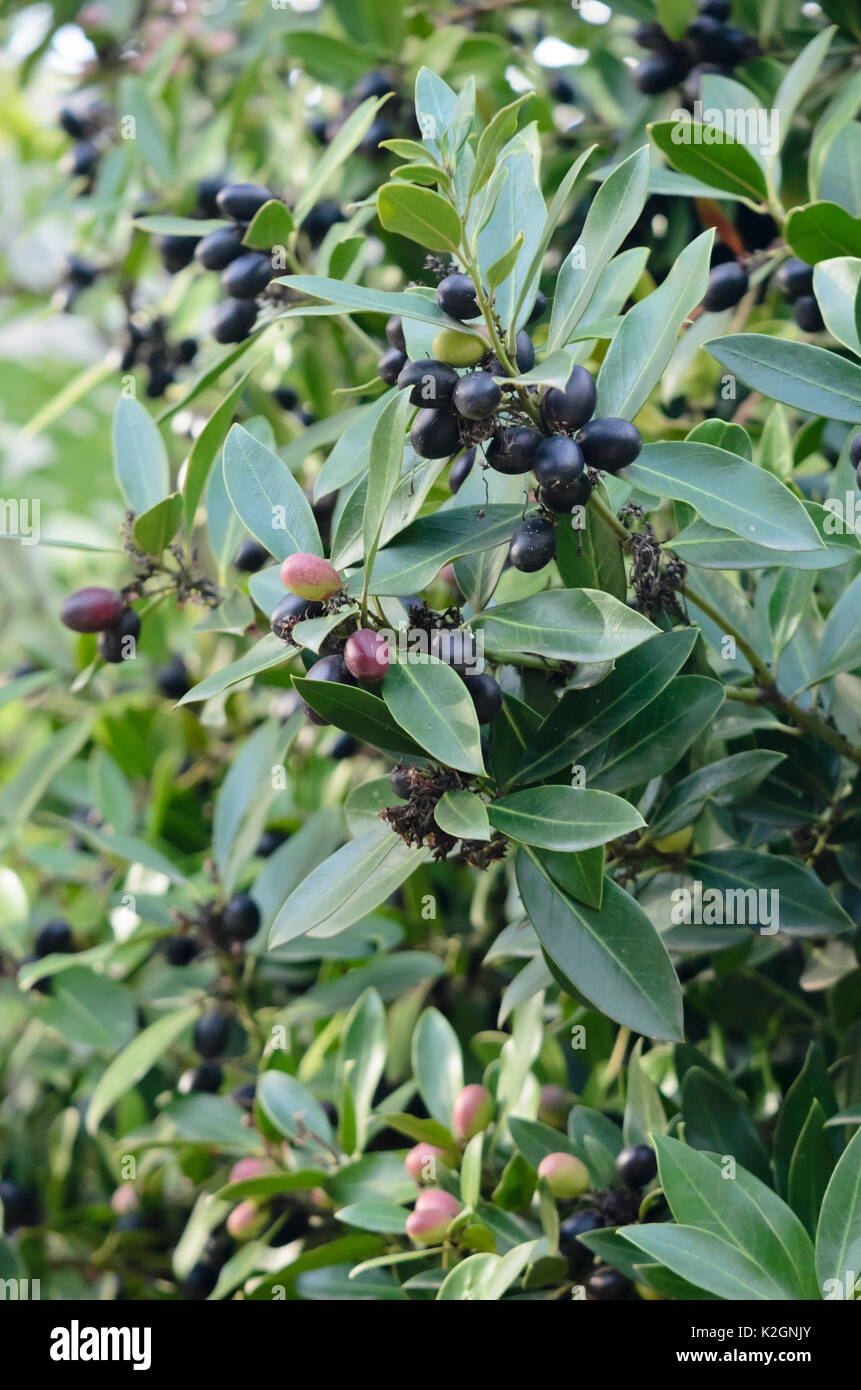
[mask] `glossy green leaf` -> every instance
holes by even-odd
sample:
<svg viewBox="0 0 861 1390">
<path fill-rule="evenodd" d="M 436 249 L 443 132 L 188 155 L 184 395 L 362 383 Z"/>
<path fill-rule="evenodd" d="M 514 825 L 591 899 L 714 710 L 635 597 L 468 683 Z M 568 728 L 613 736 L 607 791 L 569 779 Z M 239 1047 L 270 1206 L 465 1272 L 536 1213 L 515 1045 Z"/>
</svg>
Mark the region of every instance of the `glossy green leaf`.
<svg viewBox="0 0 861 1390">
<path fill-rule="evenodd" d="M 431 1117 L 448 1130 L 451 1126 L 454 1103 L 464 1084 L 462 1053 L 457 1035 L 448 1020 L 437 1009 L 426 1009 L 420 1017 L 413 1036 L 412 1065 L 421 1096 Z"/>
<path fill-rule="evenodd" d="M 545 786 L 518 791 L 492 802 L 488 808 L 489 820 L 494 827 L 520 842 L 556 851 L 582 851 L 630 833 L 646 824 L 635 808 L 621 798 L 602 792 L 562 786 Z"/>
<path fill-rule="evenodd" d="M 117 403 L 113 426 L 114 469 L 117 481 L 130 509 L 138 516 L 147 512 L 170 493 L 170 471 L 166 449 L 156 424 L 143 406 L 135 398 L 122 396 Z"/>
<path fill-rule="evenodd" d="M 111 1107 L 152 1068 L 159 1059 L 191 1025 L 200 1012 L 195 1004 L 167 1014 L 145 1028 L 112 1060 L 95 1085 L 87 1111 L 87 1133 L 94 1135 Z"/>
<path fill-rule="evenodd" d="M 486 804 L 478 796 L 465 790 L 453 790 L 445 793 L 435 807 L 434 818 L 438 826 L 449 834 L 461 839 L 474 840 L 489 840 L 491 835 Z"/>
<path fill-rule="evenodd" d="M 382 683 L 383 697 L 393 718 L 429 755 L 446 765 L 464 772 L 484 774 L 484 767 L 479 728 L 474 705 L 461 679 L 449 665 L 431 656 L 391 664 Z"/>
<path fill-rule="evenodd" d="M 234 424 L 227 437 L 224 448 L 224 473 L 227 489 L 235 510 L 251 533 L 279 560 L 297 552 L 322 555 L 322 545 L 311 507 L 302 489 L 278 457 L 244 428 Z"/>
<path fill-rule="evenodd" d="M 619 656 L 643 642 L 656 631 L 650 620 L 598 589 L 549 590 L 522 600 L 496 606 L 470 620 L 473 629 L 482 634 L 488 653 L 498 658 L 529 652 L 557 660 L 591 662 L 603 661 Z"/>
</svg>

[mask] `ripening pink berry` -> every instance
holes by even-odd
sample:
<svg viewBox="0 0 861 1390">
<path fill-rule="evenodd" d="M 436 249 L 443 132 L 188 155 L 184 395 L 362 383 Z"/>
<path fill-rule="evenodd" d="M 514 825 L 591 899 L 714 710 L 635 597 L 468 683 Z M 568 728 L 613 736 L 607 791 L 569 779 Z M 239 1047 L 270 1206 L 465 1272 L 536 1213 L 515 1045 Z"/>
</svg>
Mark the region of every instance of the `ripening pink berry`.
<svg viewBox="0 0 861 1390">
<path fill-rule="evenodd" d="M 62 606 L 60 616 L 65 626 L 78 633 L 92 633 L 101 632 L 115 625 L 122 615 L 125 607 L 125 601 L 119 592 L 102 587 L 94 586 L 80 589 L 67 597 Z"/>
<path fill-rule="evenodd" d="M 282 563 L 280 571 L 281 581 L 289 591 L 304 599 L 315 600 L 323 600 L 331 597 L 339 591 L 342 585 L 341 577 L 337 569 L 328 561 L 318 556 L 305 553 L 297 553 L 287 557 Z"/>
<path fill-rule="evenodd" d="M 265 1220 L 265 1215 L 253 1200 L 245 1200 L 237 1205 L 230 1213 L 226 1222 L 228 1233 L 235 1239 L 246 1239 L 260 1230 Z"/>
<path fill-rule="evenodd" d="M 426 1142 L 419 1142 L 408 1153 L 405 1160 L 405 1167 L 408 1174 L 418 1182 L 435 1180 L 438 1165 L 448 1166 L 446 1162 L 447 1154 L 443 1149 Z"/>
<path fill-rule="evenodd" d="M 230 1175 L 230 1182 L 234 1183 L 266 1175 L 270 1170 L 265 1160 L 260 1158 L 247 1157 L 239 1160 L 233 1165 Z"/>
<path fill-rule="evenodd" d="M 453 1127 L 456 1134 L 461 1140 L 468 1140 L 489 1126 L 493 1113 L 493 1101 L 489 1092 L 483 1085 L 471 1084 L 462 1089 L 455 1101 L 453 1109 Z"/>
<path fill-rule="evenodd" d="M 413 1211 L 407 1219 L 406 1234 L 416 1245 L 430 1245 L 442 1242 L 452 1218 L 448 1212 L 438 1207 L 433 1207 L 428 1209 Z"/>
<path fill-rule="evenodd" d="M 348 670 L 356 679 L 377 682 L 381 681 L 386 674 L 389 664 L 389 650 L 385 639 L 372 629 L 364 628 L 350 635 L 346 642 L 343 654 Z"/>
<path fill-rule="evenodd" d="M 125 1215 L 137 1210 L 140 1206 L 140 1201 L 134 1186 L 131 1182 L 124 1182 L 113 1192 L 111 1199 L 111 1208 L 116 1215 Z"/>
<path fill-rule="evenodd" d="M 553 1195 L 561 1199 L 569 1199 L 579 1196 L 588 1189 L 590 1180 L 588 1171 L 584 1163 L 573 1155 L 563 1152 L 548 1154 L 538 1165 L 538 1176 L 546 1180 Z"/>
<path fill-rule="evenodd" d="M 430 1188 L 422 1191 L 418 1196 L 415 1203 L 414 1211 L 436 1210 L 447 1213 L 450 1220 L 460 1212 L 460 1203 L 453 1195 L 439 1188 Z"/>
</svg>

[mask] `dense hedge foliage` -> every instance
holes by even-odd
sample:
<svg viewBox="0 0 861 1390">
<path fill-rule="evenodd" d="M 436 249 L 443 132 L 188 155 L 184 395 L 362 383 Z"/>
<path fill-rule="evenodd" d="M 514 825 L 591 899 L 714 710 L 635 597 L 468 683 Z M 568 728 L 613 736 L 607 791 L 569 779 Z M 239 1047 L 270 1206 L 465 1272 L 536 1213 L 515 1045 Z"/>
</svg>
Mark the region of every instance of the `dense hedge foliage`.
<svg viewBox="0 0 861 1390">
<path fill-rule="evenodd" d="M 861 1271 L 861 191 L 861 29 L 855 0 L 583 0 L 579 5 L 419 2 L 57 4 L 3 7 L 4 387 L 0 868 L 0 1278 L 37 1280 L 48 1299 L 852 1300 Z"/>
</svg>

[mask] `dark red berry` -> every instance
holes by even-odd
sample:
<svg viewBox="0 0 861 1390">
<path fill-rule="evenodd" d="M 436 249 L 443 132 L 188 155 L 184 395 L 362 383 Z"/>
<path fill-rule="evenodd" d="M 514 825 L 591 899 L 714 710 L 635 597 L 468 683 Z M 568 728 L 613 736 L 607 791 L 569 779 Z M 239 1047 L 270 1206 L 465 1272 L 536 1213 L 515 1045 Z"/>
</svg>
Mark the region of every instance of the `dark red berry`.
<svg viewBox="0 0 861 1390">
<path fill-rule="evenodd" d="M 509 553 L 511 564 L 517 569 L 523 572 L 535 572 L 545 567 L 555 557 L 557 541 L 555 525 L 540 517 L 531 517 L 519 525 L 512 538 Z"/>
<path fill-rule="evenodd" d="M 470 277 L 463 274 L 451 274 L 441 281 L 436 292 L 437 304 L 449 317 L 463 321 L 476 317 L 479 311 L 475 287 Z"/>
<path fill-rule="evenodd" d="M 125 606 L 123 596 L 118 592 L 100 587 L 87 587 L 73 593 L 65 600 L 60 613 L 61 620 L 68 628 L 80 633 L 90 633 L 101 632 L 117 623 L 122 615 Z"/>
<path fill-rule="evenodd" d="M 636 459 L 642 447 L 642 439 L 636 427 L 628 421 L 612 417 L 601 417 L 589 421 L 578 433 L 576 441 L 580 447 L 588 466 L 613 472 L 625 467 Z"/>
<path fill-rule="evenodd" d="M 487 419 L 498 409 L 502 394 L 500 387 L 489 373 L 479 371 L 465 375 L 457 382 L 452 395 L 452 403 L 461 416 L 472 421 L 479 421 Z"/>
<path fill-rule="evenodd" d="M 448 457 L 456 451 L 460 444 L 460 435 L 456 416 L 445 410 L 425 408 L 418 411 L 411 428 L 410 438 L 413 449 L 421 457 L 432 459 Z"/>
<path fill-rule="evenodd" d="M 535 452 L 544 437 L 534 428 L 523 426 L 504 428 L 492 436 L 486 450 L 486 458 L 488 465 L 496 471 L 504 474 L 513 475 L 526 473 L 531 469 Z"/>
<path fill-rule="evenodd" d="M 738 303 L 747 291 L 749 283 L 748 273 L 734 261 L 714 266 L 709 275 L 707 290 L 702 302 L 703 308 L 710 312 L 716 312 L 733 307 Z"/>
<path fill-rule="evenodd" d="M 584 367 L 577 365 L 573 369 L 564 390 L 552 387 L 545 390 L 541 403 L 542 420 L 549 430 L 567 433 L 579 428 L 591 418 L 597 399 L 597 388 L 593 377 Z"/>
</svg>

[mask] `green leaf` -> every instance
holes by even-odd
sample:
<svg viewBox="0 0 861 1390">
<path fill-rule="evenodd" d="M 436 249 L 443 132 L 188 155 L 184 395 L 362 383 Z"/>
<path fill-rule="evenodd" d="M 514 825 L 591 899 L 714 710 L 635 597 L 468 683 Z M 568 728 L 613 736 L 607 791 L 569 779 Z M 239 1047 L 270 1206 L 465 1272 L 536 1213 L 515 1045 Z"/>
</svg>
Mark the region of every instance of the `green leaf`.
<svg viewBox="0 0 861 1390">
<path fill-rule="evenodd" d="M 488 808 L 489 821 L 497 829 L 523 843 L 558 851 L 581 851 L 630 833 L 646 824 L 635 808 L 622 799 L 603 792 L 560 786 L 546 786 L 519 791 L 494 801 Z"/>
<path fill-rule="evenodd" d="M 413 1035 L 412 1054 L 412 1069 L 423 1101 L 431 1117 L 448 1130 L 451 1126 L 454 1103 L 464 1084 L 462 1055 L 459 1041 L 450 1023 L 438 1010 L 430 1008 L 422 1013 Z"/>
<path fill-rule="evenodd" d="M 271 199 L 257 210 L 242 239 L 242 245 L 256 250 L 267 251 L 275 247 L 286 246 L 293 230 L 294 220 L 288 207 L 278 199 Z"/>
<path fill-rule="evenodd" d="M 531 98 L 532 92 L 519 97 L 513 102 L 497 111 L 483 131 L 478 142 L 475 161 L 470 179 L 469 190 L 472 195 L 483 187 L 493 172 L 499 152 L 515 132 L 517 127 L 519 111 L 522 104 Z"/>
<path fill-rule="evenodd" d="M 839 567 L 861 554 L 861 545 L 854 531 L 847 529 L 833 513 L 817 503 L 804 501 L 802 505 L 813 523 L 825 549 L 813 551 L 775 551 L 738 537 L 732 532 L 714 527 L 699 519 L 688 526 L 668 543 L 669 547 L 688 562 L 706 569 L 763 569 L 777 565 L 803 570 L 821 570 Z"/>
<path fill-rule="evenodd" d="M 495 289 L 503 283 L 512 272 L 517 262 L 518 256 L 524 244 L 523 232 L 519 231 L 516 239 L 511 245 L 488 269 L 486 277 L 488 286 L 491 290 Z"/>
<path fill-rule="evenodd" d="M 605 851 L 602 845 L 586 851 L 570 853 L 558 853 L 545 850 L 540 857 L 554 881 L 573 897 L 591 907 L 600 908 L 603 900 Z"/>
<path fill-rule="evenodd" d="M 329 1019 L 335 1014 L 349 1009 L 366 990 L 374 988 L 385 1002 L 393 1002 L 421 986 L 427 988 L 429 982 L 443 974 L 444 966 L 439 957 L 426 952 L 403 950 L 387 955 L 383 954 L 337 978 L 329 979 L 302 994 L 283 1010 L 281 1017 L 285 1024 L 312 1022 L 319 1019 Z"/>
<path fill-rule="evenodd" d="M 571 197 L 577 179 L 597 146 L 593 144 L 580 154 L 564 175 L 549 206 L 543 226 L 542 234 L 523 279 L 522 286 L 516 307 L 515 320 L 518 327 L 522 324 L 526 308 L 532 308 L 543 262 L 554 232 Z"/>
<path fill-rule="evenodd" d="M 94 1135 L 108 1111 L 128 1091 L 139 1082 L 198 1016 L 200 1008 L 196 1005 L 175 1011 L 161 1018 L 141 1031 L 110 1063 L 96 1084 L 89 1103 L 86 1125 L 88 1134 Z"/>
<path fill-rule="evenodd" d="M 813 83 L 827 53 L 836 30 L 833 26 L 815 35 L 794 60 L 782 79 L 774 100 L 773 119 L 779 142 L 769 161 L 777 164 L 779 149 L 786 139 L 792 127 L 793 121 L 803 98 Z"/>
<path fill-rule="evenodd" d="M 712 721 L 724 698 L 724 691 L 719 682 L 703 676 L 682 676 L 676 678 L 652 703 L 649 707 L 604 743 L 595 748 L 584 760 L 587 782 L 608 791 L 620 791 L 645 783 L 675 766 L 685 751 Z"/>
<path fill-rule="evenodd" d="M 851 920 L 813 870 L 803 863 L 780 856 L 739 848 L 714 850 L 691 857 L 686 864 L 686 873 L 701 881 L 704 887 L 715 889 L 724 896 L 728 908 L 735 908 L 744 896 L 746 919 L 750 923 L 754 895 L 760 905 L 753 920 L 775 927 L 771 912 L 771 902 L 778 906 L 778 919 L 780 930 L 791 934 L 813 936 L 851 930 Z"/>
<path fill-rule="evenodd" d="M 682 251 L 658 289 L 634 305 L 625 316 L 607 351 L 599 373 L 596 415 L 633 419 L 649 397 L 672 356 L 681 327 L 693 309 L 702 299 L 707 287 L 713 231 L 704 232 Z"/>
<path fill-rule="evenodd" d="M 539 1122 L 513 1115 L 508 1118 L 508 1127 L 516 1148 L 531 1168 L 536 1169 L 545 1157 L 554 1152 L 564 1152 L 577 1156 L 581 1156 L 577 1145 L 557 1129 Z"/>
<path fill-rule="evenodd" d="M 685 1072 L 681 1087 L 682 1105 L 686 1140 L 694 1148 L 733 1157 L 737 1163 L 765 1181 L 769 1176 L 768 1162 L 760 1137 L 739 1093 L 726 1081 L 695 1065 Z"/>
<path fill-rule="evenodd" d="M 220 218 L 200 219 L 162 214 L 133 218 L 133 225 L 149 233 L 163 236 L 202 237 L 214 231 L 231 225 L 230 221 Z"/>
<path fill-rule="evenodd" d="M 90 735 L 91 720 L 86 718 L 67 725 L 49 737 L 34 753 L 29 756 L 12 779 L 4 787 L 0 796 L 0 823 L 4 823 L 10 828 L 28 819 L 55 777 L 79 752 Z"/>
<path fill-rule="evenodd" d="M 425 754 L 422 746 L 407 734 L 394 719 L 383 699 L 359 687 L 352 687 L 335 683 L 293 677 L 294 686 L 302 698 L 324 719 L 356 737 L 387 752 L 421 757 Z"/>
<path fill-rule="evenodd" d="M 663 30 L 672 40 L 679 40 L 683 38 L 691 21 L 696 17 L 697 8 L 696 0 L 656 0 L 656 16 Z"/>
<path fill-rule="evenodd" d="M 427 297 L 415 291 L 393 292 L 373 289 L 343 281 L 314 276 L 294 275 L 279 278 L 275 281 L 306 295 L 327 301 L 351 311 L 380 313 L 387 316 L 396 315 L 442 327 L 461 327 L 442 312 L 433 296 Z"/>
<path fill-rule="evenodd" d="M 188 457 L 183 484 L 185 530 L 191 535 L 196 512 L 214 464 L 250 375 L 250 370 L 240 377 L 227 395 L 214 410 L 194 442 Z"/>
<path fill-rule="evenodd" d="M 227 689 L 261 672 L 286 663 L 296 653 L 272 633 L 268 633 L 240 658 L 210 675 L 190 689 L 176 704 L 180 705 L 209 699 Z"/>
<path fill-rule="evenodd" d="M 577 902 L 553 881 L 540 854 L 529 848 L 519 850 L 516 861 L 517 884 L 523 901 L 543 948 L 558 971 L 599 1009 L 631 1029 L 656 1038 L 678 1040 L 682 1037 L 681 992 L 676 973 L 658 933 L 638 903 L 613 882 L 606 879 L 602 909 L 598 912 Z"/>
<path fill-rule="evenodd" d="M 428 856 L 429 850 L 410 848 L 386 826 L 380 825 L 377 829 L 349 842 L 322 863 L 287 897 L 274 921 L 269 938 L 270 950 L 318 928 L 323 936 L 334 935 L 376 909 Z"/>
<path fill-rule="evenodd" d="M 488 812 L 484 802 L 476 794 L 463 790 L 454 790 L 445 793 L 435 807 L 434 818 L 440 828 L 459 839 L 474 840 L 489 840 L 491 836 L 488 819 Z"/>
<path fill-rule="evenodd" d="M 130 509 L 138 516 L 147 512 L 170 493 L 170 472 L 166 449 L 156 424 L 143 406 L 133 397 L 121 397 L 117 404 L 113 426 L 114 467 L 117 481 Z"/>
<path fill-rule="evenodd" d="M 624 470 L 625 478 L 648 493 L 689 503 L 708 522 L 771 549 L 811 551 L 822 548 L 818 533 L 797 497 L 777 478 L 736 455 L 710 445 L 687 441 L 666 441 L 645 446 L 636 462 Z"/>
<path fill-rule="evenodd" d="M 406 426 L 413 409 L 409 399 L 410 393 L 406 390 L 391 397 L 376 423 L 371 440 L 367 490 L 364 505 L 362 534 L 367 572 L 372 572 L 385 518 L 400 478 L 404 454 Z"/>
<path fill-rule="evenodd" d="M 810 1234 L 815 1235 L 819 1214 L 827 1186 L 834 1168 L 834 1156 L 825 1128 L 826 1115 L 818 1101 L 814 1100 L 797 1141 L 790 1161 L 787 1191 L 787 1200 Z"/>
<path fill-rule="evenodd" d="M 296 731 L 296 726 L 281 726 L 278 720 L 270 719 L 260 724 L 235 753 L 216 797 L 213 821 L 213 852 L 223 886 L 229 893 L 235 887 L 237 875 L 252 853 L 264 828 L 269 806 L 276 792 L 272 784 L 272 767 L 281 764 L 287 747 Z"/>
<path fill-rule="evenodd" d="M 426 587 L 446 563 L 464 556 L 473 555 L 509 542 L 513 529 L 521 517 L 522 505 L 489 504 L 480 518 L 473 507 L 441 509 L 414 522 L 377 556 L 369 589 L 371 595 L 411 595 Z M 348 593 L 361 593 L 363 577 L 361 570 L 348 581 Z"/>
<path fill-rule="evenodd" d="M 666 1117 L 659 1090 L 648 1074 L 642 1062 L 643 1040 L 638 1039 L 629 1059 L 623 1130 L 626 1145 L 648 1143 L 650 1138 L 664 1133 L 666 1129 Z"/>
<path fill-rule="evenodd" d="M 823 1297 L 852 1298 L 850 1283 L 857 1282 L 861 1268 L 861 1130 L 858 1130 L 844 1151 L 830 1179 L 822 1204 L 816 1235 L 816 1270 Z M 842 1283 L 843 1292 L 838 1296 L 835 1286 L 827 1287 L 830 1280 Z"/>
<path fill-rule="evenodd" d="M 560 268 L 552 311 L 548 342 L 548 351 L 564 346 L 582 318 L 593 297 L 602 273 L 641 213 L 645 201 L 649 168 L 648 147 L 643 147 L 618 165 L 601 185 L 590 207 L 578 242 Z"/>
<path fill-rule="evenodd" d="M 343 1223 L 364 1230 L 386 1234 L 405 1235 L 409 1212 L 402 1207 L 382 1200 L 354 1203 L 344 1207 L 334 1213 L 335 1219 Z"/>
<path fill-rule="evenodd" d="M 833 1117 L 837 1110 L 837 1101 L 832 1080 L 818 1044 L 811 1043 L 802 1067 L 785 1094 L 777 1116 L 772 1147 L 773 1161 L 778 1190 L 786 1196 L 788 1189 L 789 1173 L 793 1154 L 814 1102 L 818 1104 L 826 1117 Z M 831 1143 L 838 1142 L 835 1135 Z M 834 1157 L 839 1150 L 833 1151 Z"/>
<path fill-rule="evenodd" d="M 733 754 L 694 772 L 675 784 L 649 824 L 649 839 L 666 836 L 692 824 L 707 804 L 730 805 L 746 799 L 777 765 L 784 761 L 786 754 L 762 749 Z"/>
<path fill-rule="evenodd" d="M 597 589 L 549 590 L 528 598 L 496 606 L 470 620 L 471 626 L 483 636 L 487 652 L 498 658 L 528 652 L 563 661 L 600 662 L 619 656 L 637 646 L 656 631 L 650 621 L 611 596 Z"/>
<path fill-rule="evenodd" d="M 768 192 L 764 174 L 756 159 L 744 145 L 735 141 L 720 127 L 686 119 L 657 122 L 648 126 L 649 134 L 656 146 L 679 172 L 699 180 L 712 188 L 763 204 L 768 201 Z"/>
<path fill-rule="evenodd" d="M 295 1077 L 277 1068 L 270 1068 L 261 1074 L 257 1083 L 256 1099 L 266 1117 L 276 1130 L 288 1140 L 295 1140 L 309 1131 L 326 1145 L 331 1145 L 333 1138 L 332 1128 L 327 1114 L 310 1090 Z"/>
<path fill-rule="evenodd" d="M 658 1262 L 668 1267 L 682 1278 L 724 1300 L 739 1301 L 780 1301 L 794 1297 L 790 1294 L 775 1292 L 775 1284 L 758 1265 L 734 1245 L 711 1232 L 684 1225 L 651 1224 L 619 1227 L 616 1232 Z"/>
<path fill-rule="evenodd" d="M 533 257 L 540 243 L 546 214 L 544 200 L 538 185 L 532 152 L 523 137 L 514 138 L 500 157 L 499 168 L 507 173 L 496 200 L 492 216 L 477 235 L 477 254 L 482 276 L 494 292 L 494 309 L 506 333 L 515 322 L 515 310 Z M 514 250 L 514 254 L 507 268 L 504 263 Z"/>
<path fill-rule="evenodd" d="M 861 253 L 861 218 L 854 217 L 837 203 L 823 200 L 794 208 L 790 213 L 785 224 L 785 236 L 794 254 L 811 265 L 837 257 L 858 257 Z"/>
<path fill-rule="evenodd" d="M 849 348 L 857 357 L 861 357 L 861 339 L 859 335 L 859 300 L 861 296 L 861 261 L 856 257 L 839 257 L 819 262 L 814 269 L 814 291 L 829 332 L 840 342 Z"/>
<path fill-rule="evenodd" d="M 67 1045 L 115 1052 L 126 1045 L 137 1032 L 136 1005 L 133 996 L 127 988 L 115 981 L 90 969 L 73 968 L 61 973 L 53 980 L 51 994 L 42 1016 L 43 1023 L 58 1033 Z"/>
<path fill-rule="evenodd" d="M 293 220 L 297 226 L 302 224 L 332 176 L 352 155 L 367 133 L 379 110 L 389 98 L 384 97 L 379 99 L 369 98 L 347 117 L 323 153 L 313 164 L 311 175 L 303 184 L 302 191 L 293 211 Z"/>
<path fill-rule="evenodd" d="M 224 448 L 224 474 L 227 490 L 236 512 L 251 533 L 280 561 L 297 551 L 322 556 L 323 549 L 310 504 L 301 488 L 279 457 L 242 427 L 234 424 L 227 436 Z"/>
<path fill-rule="evenodd" d="M 137 517 L 133 528 L 135 541 L 146 554 L 159 557 L 173 538 L 179 526 L 183 508 L 182 494 L 174 492 Z"/>
<path fill-rule="evenodd" d="M 385 1010 L 379 994 L 373 989 L 368 989 L 353 1006 L 344 1028 L 338 1060 L 338 1071 L 342 1084 L 348 1083 L 353 1097 L 358 1149 L 364 1148 L 375 1092 L 385 1067 L 387 1048 Z"/>
<path fill-rule="evenodd" d="M 851 671 L 861 666 L 861 631 L 858 624 L 858 605 L 861 598 L 861 575 L 858 575 L 839 597 L 827 619 L 823 633 L 816 668 L 817 674 L 810 684 L 815 684 L 844 671 Z"/>
<path fill-rule="evenodd" d="M 243 1117 L 234 1103 L 226 1096 L 194 1092 L 188 1095 L 178 1096 L 163 1109 L 162 1113 L 175 1127 L 181 1137 L 191 1143 L 217 1147 L 221 1151 L 243 1154 L 264 1155 L 265 1148 L 258 1134 L 243 1124 Z"/>
<path fill-rule="evenodd" d="M 394 182 L 381 187 L 377 196 L 377 207 L 380 220 L 386 229 L 404 236 L 431 250 L 457 253 L 461 237 L 461 223 L 456 211 L 442 196 L 429 189 Z"/>
<path fill-rule="evenodd" d="M 718 1155 L 706 1155 L 669 1137 L 657 1136 L 655 1141 L 661 1185 L 675 1220 L 679 1225 L 695 1227 L 726 1239 L 759 1267 L 762 1280 L 775 1284 L 775 1297 L 817 1298 L 812 1242 L 794 1213 L 773 1191 L 742 1167 L 729 1176 Z"/>
<path fill-rule="evenodd" d="M 772 338 L 762 334 L 736 334 L 706 344 L 706 350 L 747 385 L 769 397 L 814 415 L 861 425 L 861 367 L 815 345 Z"/>
<path fill-rule="evenodd" d="M 567 691 L 530 740 L 513 780 L 514 785 L 541 780 L 608 739 L 662 692 L 690 656 L 697 638 L 697 628 L 681 628 L 656 635 L 620 659 L 605 681 L 590 689 Z"/>
<path fill-rule="evenodd" d="M 414 658 L 404 663 L 397 662 L 390 665 L 382 684 L 383 696 L 394 719 L 429 755 L 445 765 L 467 773 L 485 774 L 479 727 L 471 697 L 459 676 L 449 665 L 430 656 Z"/>
<path fill-rule="evenodd" d="M 140 865 L 154 873 L 163 875 L 172 883 L 186 883 L 185 875 L 162 853 L 141 839 L 129 835 L 96 829 L 87 824 L 68 819 L 51 816 L 52 820 L 62 825 L 71 833 L 76 835 L 105 857 L 116 857 L 129 864 Z"/>
</svg>

